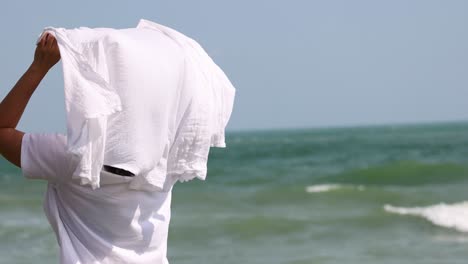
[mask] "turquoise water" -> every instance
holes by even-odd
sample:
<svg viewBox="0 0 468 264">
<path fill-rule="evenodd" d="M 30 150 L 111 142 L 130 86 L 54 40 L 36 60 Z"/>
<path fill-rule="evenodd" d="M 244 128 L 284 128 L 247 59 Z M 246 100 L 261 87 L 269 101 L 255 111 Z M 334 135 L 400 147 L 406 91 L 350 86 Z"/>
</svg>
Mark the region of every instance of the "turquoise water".
<svg viewBox="0 0 468 264">
<path fill-rule="evenodd" d="M 228 149 L 211 149 L 207 180 L 178 183 L 174 188 L 168 253 L 171 264 L 206 263 L 280 263 L 302 264 L 312 263 L 466 263 L 468 255 L 468 203 L 462 203 L 468 200 L 468 123 L 301 130 L 237 132 L 227 134 Z M 0 263 L 57 263 L 57 247 L 55 239 L 42 211 L 42 197 L 45 187 L 44 182 L 23 180 L 19 171 L 0 160 L 0 181 L 2 190 L 0 194 Z"/>
</svg>

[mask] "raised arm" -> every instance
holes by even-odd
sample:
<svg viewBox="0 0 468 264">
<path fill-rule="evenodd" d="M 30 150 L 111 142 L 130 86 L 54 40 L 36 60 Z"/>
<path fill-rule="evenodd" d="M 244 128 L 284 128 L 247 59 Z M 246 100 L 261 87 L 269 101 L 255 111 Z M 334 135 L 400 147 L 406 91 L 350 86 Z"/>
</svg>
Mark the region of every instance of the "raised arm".
<svg viewBox="0 0 468 264">
<path fill-rule="evenodd" d="M 37 45 L 34 56 L 34 60 L 26 71 L 16 84 L 3 100 L 0 104 L 0 154 L 16 166 L 20 167 L 21 155 L 21 144 L 24 132 L 16 130 L 16 128 L 30 98 L 41 81 L 47 73 L 60 59 L 60 54 L 56 40 L 52 35 L 45 33 Z"/>
</svg>

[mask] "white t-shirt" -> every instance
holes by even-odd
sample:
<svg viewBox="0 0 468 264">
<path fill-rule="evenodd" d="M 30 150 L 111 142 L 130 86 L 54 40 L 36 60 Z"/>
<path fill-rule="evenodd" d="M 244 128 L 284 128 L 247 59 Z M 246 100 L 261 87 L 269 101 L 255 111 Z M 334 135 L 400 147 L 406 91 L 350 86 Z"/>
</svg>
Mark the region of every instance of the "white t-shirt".
<svg viewBox="0 0 468 264">
<path fill-rule="evenodd" d="M 82 27 L 70 29 L 47 27 L 44 31 L 55 35 L 60 50 L 64 80 L 65 113 L 67 118 L 67 150 L 80 158 L 72 176 L 81 180 L 81 184 L 99 188 L 101 168 L 104 164 L 127 170 L 136 174 L 129 187 L 136 190 L 167 190 L 176 181 L 186 181 L 196 178 L 205 180 L 207 172 L 207 164 L 210 147 L 226 147 L 224 131 L 232 111 L 235 93 L 235 88 L 222 70 L 196 41 L 175 30 L 142 18 L 136 27 L 123 29 Z"/>
<path fill-rule="evenodd" d="M 60 134 L 28 133 L 23 136 L 21 151 L 21 166 L 23 174 L 26 178 L 48 180 L 48 185 L 44 200 L 44 210 L 51 225 L 56 234 L 60 249 L 60 263 L 73 264 L 102 263 L 167 264 L 167 246 L 168 230 L 171 214 L 170 209 L 173 184 L 168 191 L 158 191 L 148 192 L 129 189 L 129 183 L 132 178 L 113 174 L 105 171 L 101 172 L 101 187 L 94 190 L 89 186 L 80 185 L 78 179 L 72 179 L 72 174 L 77 162 L 66 150 L 67 142 L 66 136 Z"/>
</svg>

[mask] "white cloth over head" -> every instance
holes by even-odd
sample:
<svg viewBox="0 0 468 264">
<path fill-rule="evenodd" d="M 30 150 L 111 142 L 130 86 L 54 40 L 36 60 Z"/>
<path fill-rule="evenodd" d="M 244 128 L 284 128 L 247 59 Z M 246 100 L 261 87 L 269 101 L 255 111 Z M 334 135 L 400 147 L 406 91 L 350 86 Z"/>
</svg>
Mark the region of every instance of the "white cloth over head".
<svg viewBox="0 0 468 264">
<path fill-rule="evenodd" d="M 83 185 L 89 184 L 94 189 L 100 187 L 100 174 L 104 164 L 127 170 L 135 174 L 128 186 L 134 190 L 162 190 L 170 188 L 175 181 L 185 181 L 195 178 L 206 179 L 209 147 L 225 147 L 224 131 L 232 112 L 235 94 L 235 88 L 223 72 L 196 41 L 173 29 L 142 18 L 136 28 L 119 29 L 82 27 L 73 29 L 46 27 L 43 33 L 49 32 L 55 36 L 60 50 L 63 69 L 67 128 L 67 149 L 77 159 L 77 165 L 72 177 Z"/>
</svg>

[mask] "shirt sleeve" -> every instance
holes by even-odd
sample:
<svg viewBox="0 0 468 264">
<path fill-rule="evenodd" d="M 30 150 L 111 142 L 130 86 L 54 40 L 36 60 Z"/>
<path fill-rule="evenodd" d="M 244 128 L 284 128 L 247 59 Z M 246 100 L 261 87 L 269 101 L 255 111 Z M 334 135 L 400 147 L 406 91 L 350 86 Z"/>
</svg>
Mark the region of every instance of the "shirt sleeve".
<svg viewBox="0 0 468 264">
<path fill-rule="evenodd" d="M 27 133 L 23 135 L 21 150 L 21 169 L 24 176 L 29 179 L 41 179 L 51 181 L 70 181 L 76 162 L 71 153 L 67 152 L 67 139 L 65 135 L 56 133 L 51 134 L 43 133 Z"/>
</svg>

